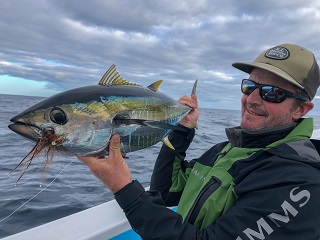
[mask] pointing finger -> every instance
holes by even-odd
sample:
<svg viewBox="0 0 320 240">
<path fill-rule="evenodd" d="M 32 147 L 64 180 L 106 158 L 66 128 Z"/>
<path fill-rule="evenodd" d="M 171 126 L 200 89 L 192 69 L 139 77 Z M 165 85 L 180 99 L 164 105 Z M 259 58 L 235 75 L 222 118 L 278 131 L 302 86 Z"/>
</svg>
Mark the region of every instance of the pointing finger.
<svg viewBox="0 0 320 240">
<path fill-rule="evenodd" d="M 195 107 L 198 107 L 198 102 L 197 97 L 194 93 L 191 97 L 194 101 L 195 105 Z"/>
<path fill-rule="evenodd" d="M 195 102 L 194 99 L 188 96 L 184 96 L 180 98 L 179 101 L 181 104 L 188 106 L 192 108 L 196 107 L 195 106 Z"/>
</svg>

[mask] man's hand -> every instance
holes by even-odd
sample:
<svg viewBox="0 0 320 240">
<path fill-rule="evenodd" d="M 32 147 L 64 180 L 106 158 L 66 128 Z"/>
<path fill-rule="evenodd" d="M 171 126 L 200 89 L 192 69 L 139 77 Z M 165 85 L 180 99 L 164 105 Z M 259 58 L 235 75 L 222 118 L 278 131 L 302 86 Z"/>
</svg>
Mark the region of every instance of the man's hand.
<svg viewBox="0 0 320 240">
<path fill-rule="evenodd" d="M 117 133 L 111 137 L 109 148 L 109 154 L 108 158 L 91 157 L 77 156 L 77 158 L 87 165 L 92 173 L 100 180 L 114 193 L 118 191 L 131 182 L 131 178 L 130 171 L 127 165 L 122 156 L 120 149 L 120 137 Z"/>
<path fill-rule="evenodd" d="M 192 108 L 193 108 L 180 122 L 180 124 L 186 127 L 190 128 L 194 128 L 197 126 L 198 116 L 199 118 L 199 113 L 197 97 L 196 95 L 192 95 L 192 97 L 186 96 L 181 97 L 179 100 L 180 103 L 188 106 Z"/>
</svg>

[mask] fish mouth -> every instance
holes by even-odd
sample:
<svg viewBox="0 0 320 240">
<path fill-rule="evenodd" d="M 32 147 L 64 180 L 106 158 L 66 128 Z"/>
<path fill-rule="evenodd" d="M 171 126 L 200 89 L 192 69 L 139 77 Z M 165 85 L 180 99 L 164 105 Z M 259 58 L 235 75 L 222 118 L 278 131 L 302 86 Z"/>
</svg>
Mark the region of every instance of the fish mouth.
<svg viewBox="0 0 320 240">
<path fill-rule="evenodd" d="M 14 121 L 12 118 L 10 121 L 14 122 L 8 126 L 9 129 L 18 134 L 26 138 L 36 142 L 41 138 L 41 134 L 42 130 L 37 126 L 31 123 L 27 123 L 20 121 Z"/>
</svg>

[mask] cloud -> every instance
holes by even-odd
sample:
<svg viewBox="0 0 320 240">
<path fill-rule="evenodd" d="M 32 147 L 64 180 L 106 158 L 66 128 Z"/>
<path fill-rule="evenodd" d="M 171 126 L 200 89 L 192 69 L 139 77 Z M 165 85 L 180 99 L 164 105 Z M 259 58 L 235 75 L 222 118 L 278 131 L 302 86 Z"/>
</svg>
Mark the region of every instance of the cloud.
<svg viewBox="0 0 320 240">
<path fill-rule="evenodd" d="M 199 79 L 198 92 L 202 107 L 221 108 L 223 101 L 238 102 L 241 95 L 239 88 L 240 80 L 247 75 L 232 68 L 231 63 L 237 61 L 251 61 L 262 51 L 269 47 L 285 42 L 289 42 L 301 45 L 313 51 L 318 60 L 320 56 L 318 42 L 320 31 L 318 24 L 320 16 L 320 2 L 313 0 L 244 1 L 228 0 L 223 2 L 215 0 L 186 1 L 168 0 L 151 2 L 147 1 L 83 0 L 74 1 L 32 0 L 21 1 L 1 0 L 0 5 L 0 74 L 35 81 L 58 92 L 86 85 L 96 84 L 111 64 L 116 64 L 121 76 L 127 80 L 147 86 L 158 79 L 165 80 L 159 89 L 176 98 L 189 92 L 195 79 Z M 3 85 L 0 92 L 6 92 Z M 39 95 L 38 89 L 33 95 Z M 234 105 L 239 109 L 239 104 Z"/>
</svg>

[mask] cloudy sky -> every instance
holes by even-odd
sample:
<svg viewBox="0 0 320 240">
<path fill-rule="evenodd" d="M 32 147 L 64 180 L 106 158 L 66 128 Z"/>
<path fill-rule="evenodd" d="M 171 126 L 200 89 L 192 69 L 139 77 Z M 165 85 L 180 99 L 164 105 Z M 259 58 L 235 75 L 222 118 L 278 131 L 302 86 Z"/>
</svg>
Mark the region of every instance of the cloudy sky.
<svg viewBox="0 0 320 240">
<path fill-rule="evenodd" d="M 231 109 L 240 109 L 240 80 L 248 75 L 233 68 L 230 64 L 236 61 L 251 61 L 261 52 L 267 48 L 286 42 L 302 45 L 312 51 L 320 63 L 320 1 L 316 0 L 223 0 L 160 0 L 156 1 L 140 0 L 70 0 L 66 1 L 50 0 L 0 0 L 0 94 L 11 94 L 41 96 L 47 96 L 76 87 L 96 84 L 111 64 L 115 64 L 119 72 L 124 79 L 146 86 L 159 79 L 165 80 L 160 87 L 161 91 L 177 99 L 181 96 L 190 94 L 193 82 L 198 78 L 198 96 L 201 107 Z M 316 108 L 320 107 L 320 99 L 315 98 Z M 316 109 L 314 113 L 318 114 L 320 111 Z"/>
</svg>

